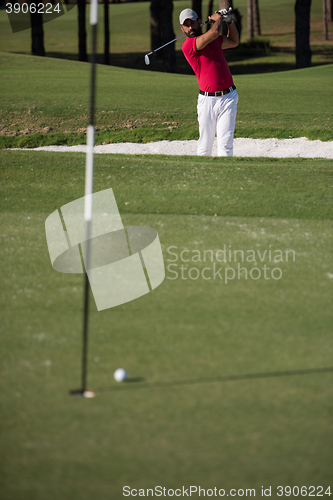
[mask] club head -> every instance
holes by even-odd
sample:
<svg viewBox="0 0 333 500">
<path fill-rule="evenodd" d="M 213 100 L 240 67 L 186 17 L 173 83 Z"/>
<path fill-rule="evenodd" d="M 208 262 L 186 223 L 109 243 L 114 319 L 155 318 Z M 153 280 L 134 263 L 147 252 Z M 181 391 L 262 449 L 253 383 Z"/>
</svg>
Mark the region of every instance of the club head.
<svg viewBox="0 0 333 500">
<path fill-rule="evenodd" d="M 150 64 L 150 60 L 148 54 L 146 54 L 144 60 L 145 60 L 145 64 L 148 65 Z"/>
</svg>

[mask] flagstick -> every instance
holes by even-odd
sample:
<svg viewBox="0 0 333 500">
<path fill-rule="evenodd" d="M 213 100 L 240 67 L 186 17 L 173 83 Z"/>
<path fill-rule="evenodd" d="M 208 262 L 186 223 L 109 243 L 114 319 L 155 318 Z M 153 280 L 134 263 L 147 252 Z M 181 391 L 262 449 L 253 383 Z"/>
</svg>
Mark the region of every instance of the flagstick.
<svg viewBox="0 0 333 500">
<path fill-rule="evenodd" d="M 87 363 L 88 341 L 89 300 L 89 286 L 88 271 L 90 268 L 90 247 L 92 220 L 92 204 L 93 182 L 93 167 L 94 129 L 94 125 L 90 122 L 87 131 L 87 144 L 86 167 L 85 201 L 84 213 L 84 217 L 86 224 L 85 261 L 85 268 L 86 270 L 84 280 L 84 307 L 83 330 L 82 368 L 82 376 L 81 391 L 83 395 L 87 392 Z M 90 112 L 90 116 L 92 116 L 92 109 Z"/>
<path fill-rule="evenodd" d="M 86 397 L 94 397 L 94 391 L 87 391 L 87 364 L 88 342 L 89 299 L 89 281 L 87 272 L 90 268 L 90 246 L 93 206 L 92 208 L 93 186 L 94 156 L 94 134 L 95 130 L 94 125 L 95 97 L 96 56 L 96 44 L 98 16 L 98 0 L 91 0 L 90 7 L 90 22 L 92 33 L 91 69 L 90 92 L 90 115 L 89 124 L 87 130 L 87 143 L 86 166 L 84 218 L 86 225 L 85 260 L 84 297 L 83 337 L 82 362 L 82 368 L 81 389 L 78 391 L 70 391 L 74 395 L 80 395 Z"/>
</svg>

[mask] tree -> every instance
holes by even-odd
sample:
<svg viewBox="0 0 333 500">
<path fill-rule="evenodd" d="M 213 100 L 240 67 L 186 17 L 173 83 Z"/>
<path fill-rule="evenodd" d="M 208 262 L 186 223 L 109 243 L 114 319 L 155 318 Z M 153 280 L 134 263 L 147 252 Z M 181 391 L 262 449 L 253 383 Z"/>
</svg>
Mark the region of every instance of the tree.
<svg viewBox="0 0 333 500">
<path fill-rule="evenodd" d="M 247 0 L 247 18 L 248 36 L 248 40 L 251 41 L 255 35 L 261 35 L 260 20 L 258 0 Z"/>
<path fill-rule="evenodd" d="M 331 22 L 333 21 L 333 0 L 327 0 L 328 2 L 327 6 L 328 10 L 328 21 Z"/>
<path fill-rule="evenodd" d="M 222 9 L 227 9 L 227 11 L 230 7 L 233 8 L 233 14 L 235 25 L 237 29 L 239 34 L 239 39 L 241 36 L 242 27 L 242 23 L 241 21 L 242 17 L 238 9 L 234 9 L 233 4 L 233 0 L 221 0 L 219 1 L 220 5 L 219 8 Z M 223 23 L 223 29 L 222 31 L 223 35 L 226 35 L 228 31 L 228 27 L 227 27 L 226 23 Z"/>
<path fill-rule="evenodd" d="M 43 14 L 38 12 L 32 13 L 30 12 L 31 27 L 32 49 L 32 54 L 39 56 L 45 56 L 44 40 L 43 21 Z"/>
<path fill-rule="evenodd" d="M 198 18 L 202 20 L 202 0 L 192 0 L 192 8 L 196 13 L 198 16 Z"/>
<path fill-rule="evenodd" d="M 109 64 L 110 62 L 110 39 L 109 18 L 109 0 L 104 0 L 104 64 Z"/>
<path fill-rule="evenodd" d="M 208 11 L 207 18 L 213 14 L 213 6 L 214 2 L 213 0 L 209 0 L 208 7 Z M 210 30 L 211 24 L 208 23 L 206 26 L 206 31 Z"/>
<path fill-rule="evenodd" d="M 295 7 L 295 26 L 296 48 L 296 67 L 300 68 L 311 67 L 311 57 L 312 55 L 310 45 L 310 18 L 311 0 L 296 0 Z"/>
<path fill-rule="evenodd" d="M 197 14 L 199 19 L 203 21 L 202 18 L 202 0 L 192 0 L 192 8 L 196 13 Z M 202 33 L 201 26 L 199 29 L 199 33 L 201 34 Z"/>
<path fill-rule="evenodd" d="M 324 40 L 328 40 L 328 0 L 323 0 L 323 24 Z"/>
<path fill-rule="evenodd" d="M 328 22 L 332 22 L 333 20 L 333 0 L 323 0 L 323 23 L 324 39 L 327 40 L 329 39 L 328 30 Z"/>
<path fill-rule="evenodd" d="M 173 30 L 172 18 L 173 10 L 173 0 L 152 0 L 150 7 L 151 31 L 151 50 L 154 50 L 164 44 L 175 38 L 175 34 Z M 166 72 L 176 72 L 176 67 L 175 44 L 171 44 L 158 52 L 163 61 L 164 68 Z"/>
<path fill-rule="evenodd" d="M 254 36 L 254 32 L 253 11 L 253 4 L 252 0 L 247 0 L 247 24 L 248 40 L 250 41 L 252 40 Z"/>
<path fill-rule="evenodd" d="M 77 0 L 78 10 L 78 26 L 79 48 L 79 61 L 87 62 L 87 55 L 86 32 L 86 0 Z"/>
<path fill-rule="evenodd" d="M 261 34 L 260 20 L 259 7 L 258 0 L 252 0 L 253 6 L 253 29 L 255 37 L 256 35 L 260 36 Z"/>
</svg>

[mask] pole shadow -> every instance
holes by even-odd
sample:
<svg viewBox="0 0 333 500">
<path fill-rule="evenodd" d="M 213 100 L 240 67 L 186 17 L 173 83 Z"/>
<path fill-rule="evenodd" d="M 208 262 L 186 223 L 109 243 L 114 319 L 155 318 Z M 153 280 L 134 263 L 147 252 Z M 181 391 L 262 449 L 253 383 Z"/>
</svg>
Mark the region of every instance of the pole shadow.
<svg viewBox="0 0 333 500">
<path fill-rule="evenodd" d="M 192 385 L 219 382 L 234 382 L 246 380 L 296 376 L 301 376 L 325 373 L 333 373 L 333 367 L 327 367 L 325 368 L 284 371 L 236 375 L 213 377 L 194 379 L 154 382 L 146 382 L 143 377 L 130 378 L 120 385 L 114 386 L 96 388 L 96 391 L 100 393 L 105 392 L 109 392 L 123 390 L 140 389 L 159 388 L 175 386 Z"/>
</svg>

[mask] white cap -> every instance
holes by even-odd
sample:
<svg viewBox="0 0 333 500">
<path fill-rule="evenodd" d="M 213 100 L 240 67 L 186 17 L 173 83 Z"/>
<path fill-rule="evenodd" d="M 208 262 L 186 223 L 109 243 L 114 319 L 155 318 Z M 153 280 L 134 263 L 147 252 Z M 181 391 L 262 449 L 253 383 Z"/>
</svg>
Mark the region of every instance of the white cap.
<svg viewBox="0 0 333 500">
<path fill-rule="evenodd" d="M 197 20 L 198 18 L 198 17 L 195 11 L 189 8 L 185 9 L 180 13 L 179 18 L 180 24 L 182 25 L 186 19 Z"/>
</svg>

